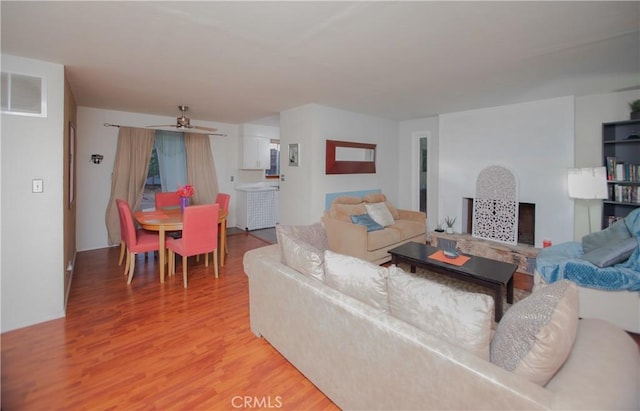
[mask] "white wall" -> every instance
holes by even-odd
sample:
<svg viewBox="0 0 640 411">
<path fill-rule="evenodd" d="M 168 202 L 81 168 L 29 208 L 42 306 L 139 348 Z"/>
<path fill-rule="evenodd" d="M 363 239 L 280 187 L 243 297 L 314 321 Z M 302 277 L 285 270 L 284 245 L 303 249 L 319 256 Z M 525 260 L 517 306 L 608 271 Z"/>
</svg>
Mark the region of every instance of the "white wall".
<svg viewBox="0 0 640 411">
<path fill-rule="evenodd" d="M 312 104 L 283 111 L 280 116 L 281 155 L 281 173 L 284 173 L 284 181 L 280 181 L 280 224 L 307 224 L 319 221 L 324 211 L 325 197 L 326 193 L 372 189 L 381 189 L 393 203 L 397 203 L 399 198 L 398 181 L 398 126 L 397 122 L 323 106 Z M 325 175 L 326 139 L 376 144 L 376 174 L 359 174 Z M 298 167 L 290 167 L 287 160 L 288 146 L 291 142 L 300 144 L 300 163 Z"/>
<path fill-rule="evenodd" d="M 60 65 L 2 54 L 2 71 L 13 72 L 46 78 L 48 114 L 46 118 L 2 114 L 1 138 L 2 152 L 1 218 L 2 222 L 1 277 L 2 332 L 65 316 L 64 315 L 64 262 L 63 207 L 65 203 L 63 196 L 64 98 L 64 67 Z M 32 194 L 32 179 L 44 179 L 44 193 Z"/>
<path fill-rule="evenodd" d="M 629 120 L 629 110 L 628 103 L 640 98 L 640 89 L 621 92 L 602 94 L 579 97 L 575 98 L 575 148 L 574 161 L 576 167 L 591 167 L 604 165 L 602 150 L 602 123 Z M 575 201 L 575 222 L 574 239 L 579 240 L 585 235 L 589 233 L 589 226 L 587 205 L 590 207 L 592 229 L 596 231 L 601 228 L 602 214 L 602 202 Z"/>
<path fill-rule="evenodd" d="M 134 127 L 142 127 L 154 124 L 175 124 L 175 117 L 168 117 L 82 107 L 78 107 L 77 146 L 77 247 L 78 251 L 108 247 L 108 240 L 105 222 L 105 213 L 110 195 L 111 177 L 117 144 L 118 128 L 112 127 L 104 127 L 104 123 L 117 124 Z M 231 176 L 237 176 L 238 126 L 233 124 L 208 122 L 191 119 L 192 123 L 218 129 L 217 133 L 227 134 L 227 137 L 211 136 L 211 143 L 220 192 L 231 193 L 230 211 L 228 226 L 232 228 L 235 224 L 235 183 L 230 181 Z M 103 154 L 105 159 L 98 166 L 90 161 L 91 154 Z"/>
<path fill-rule="evenodd" d="M 573 166 L 574 140 L 574 103 L 573 96 L 547 100 L 440 115 L 439 154 L 439 216 L 457 216 L 455 230 L 459 232 L 462 212 L 462 197 L 475 197 L 475 181 L 480 171 L 491 165 L 505 166 L 515 174 L 519 185 L 519 201 L 536 203 L 536 227 L 535 238 L 536 246 L 540 247 L 544 239 L 550 239 L 554 244 L 573 240 L 573 201 L 568 198 L 566 186 L 567 169 Z"/>
</svg>

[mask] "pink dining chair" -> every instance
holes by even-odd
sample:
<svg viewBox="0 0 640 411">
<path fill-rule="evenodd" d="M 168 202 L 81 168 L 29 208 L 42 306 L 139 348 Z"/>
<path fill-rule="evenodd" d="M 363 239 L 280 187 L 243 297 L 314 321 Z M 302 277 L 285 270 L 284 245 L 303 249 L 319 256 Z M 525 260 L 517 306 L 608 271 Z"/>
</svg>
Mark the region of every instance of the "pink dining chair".
<svg viewBox="0 0 640 411">
<path fill-rule="evenodd" d="M 208 261 L 209 253 L 213 252 L 215 278 L 218 278 L 217 250 L 218 242 L 218 224 L 219 204 L 207 204 L 203 205 L 186 207 L 183 216 L 183 224 L 182 237 L 178 239 L 171 238 L 167 238 L 166 247 L 169 252 L 169 275 L 175 275 L 175 254 L 182 255 L 183 284 L 187 289 L 187 258 L 194 255 L 205 254 L 205 266 L 208 266 Z"/>
<path fill-rule="evenodd" d="M 155 206 L 156 210 L 166 207 L 176 206 L 180 206 L 180 198 L 175 191 L 173 192 L 155 192 Z"/>
<path fill-rule="evenodd" d="M 119 217 L 121 242 L 120 245 L 120 253 L 118 263 L 119 266 L 121 266 L 124 260 L 126 249 L 125 238 L 124 231 L 125 233 L 124 224 L 124 220 L 121 212 L 120 211 L 120 207 L 121 203 L 126 203 L 126 201 L 121 199 L 116 199 L 116 203 Z M 127 268 L 125 265 L 125 275 Z"/>
<path fill-rule="evenodd" d="M 128 270 L 128 278 L 127 283 L 131 285 L 135 267 L 135 258 L 137 254 L 153 251 L 159 251 L 159 237 L 158 233 L 152 232 L 142 229 L 136 230 L 133 219 L 129 203 L 121 199 L 117 204 L 120 217 L 123 222 L 122 225 L 127 252 L 126 253 L 127 257 L 125 267 L 125 275 Z"/>
<path fill-rule="evenodd" d="M 228 215 L 230 200 L 230 195 L 226 193 L 217 193 L 215 203 L 219 204 L 220 208 L 220 210 L 224 210 Z M 225 237 L 225 248 L 224 252 L 228 254 L 228 244 Z M 225 233 L 226 235 L 226 231 L 225 229 Z"/>
</svg>

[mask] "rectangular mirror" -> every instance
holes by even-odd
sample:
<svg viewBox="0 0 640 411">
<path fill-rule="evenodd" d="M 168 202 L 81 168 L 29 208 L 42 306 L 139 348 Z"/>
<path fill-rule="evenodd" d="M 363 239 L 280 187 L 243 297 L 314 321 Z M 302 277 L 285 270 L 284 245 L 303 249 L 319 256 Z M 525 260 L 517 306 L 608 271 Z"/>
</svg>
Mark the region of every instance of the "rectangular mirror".
<svg viewBox="0 0 640 411">
<path fill-rule="evenodd" d="M 376 144 L 371 144 L 330 140 L 326 140 L 326 174 L 344 174 L 367 173 L 376 173 L 375 164 Z"/>
</svg>

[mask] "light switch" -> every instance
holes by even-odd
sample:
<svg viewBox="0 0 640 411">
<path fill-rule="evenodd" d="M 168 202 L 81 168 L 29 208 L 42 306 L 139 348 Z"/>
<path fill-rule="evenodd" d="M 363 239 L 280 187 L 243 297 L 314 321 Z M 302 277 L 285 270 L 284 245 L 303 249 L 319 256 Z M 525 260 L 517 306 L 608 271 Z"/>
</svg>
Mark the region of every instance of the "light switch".
<svg viewBox="0 0 640 411">
<path fill-rule="evenodd" d="M 32 192 L 35 193 L 42 193 L 43 191 L 43 180 L 41 179 L 33 179 L 32 182 Z"/>
</svg>

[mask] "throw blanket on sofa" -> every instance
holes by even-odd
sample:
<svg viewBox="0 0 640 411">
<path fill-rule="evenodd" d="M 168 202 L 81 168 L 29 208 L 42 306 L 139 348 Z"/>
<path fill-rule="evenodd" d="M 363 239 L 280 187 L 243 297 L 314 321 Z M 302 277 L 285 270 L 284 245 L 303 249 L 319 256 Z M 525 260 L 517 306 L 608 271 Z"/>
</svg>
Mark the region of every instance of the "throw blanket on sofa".
<svg viewBox="0 0 640 411">
<path fill-rule="evenodd" d="M 564 278 L 571 280 L 581 286 L 605 290 L 619 290 L 640 291 L 640 272 L 635 270 L 640 264 L 640 248 L 635 250 L 627 261 L 608 267 L 600 268 L 580 258 L 584 253 L 580 242 L 568 242 L 541 250 L 536 260 L 536 269 L 548 284 Z"/>
<path fill-rule="evenodd" d="M 640 247 L 638 245 L 627 260 L 607 267 L 601 268 L 582 258 L 584 254 L 583 246 L 587 244 L 591 249 L 594 242 L 607 243 L 615 250 L 622 250 L 617 246 L 623 243 L 616 242 L 621 234 L 609 234 L 620 230 L 624 231 L 623 237 L 635 238 L 636 241 L 640 239 L 640 207 L 631 212 L 614 228 L 617 223 L 599 233 L 594 233 L 584 237 L 582 242 L 569 242 L 546 248 L 540 251 L 536 260 L 536 269 L 546 282 L 550 283 L 565 278 L 571 280 L 584 287 L 612 291 L 619 290 L 640 291 Z M 596 242 L 593 238 L 599 238 Z"/>
</svg>

